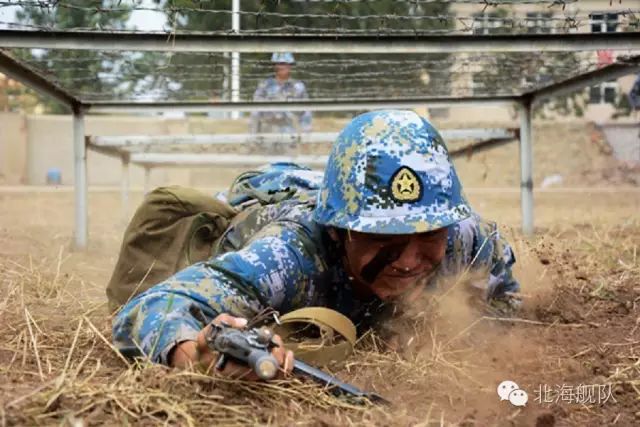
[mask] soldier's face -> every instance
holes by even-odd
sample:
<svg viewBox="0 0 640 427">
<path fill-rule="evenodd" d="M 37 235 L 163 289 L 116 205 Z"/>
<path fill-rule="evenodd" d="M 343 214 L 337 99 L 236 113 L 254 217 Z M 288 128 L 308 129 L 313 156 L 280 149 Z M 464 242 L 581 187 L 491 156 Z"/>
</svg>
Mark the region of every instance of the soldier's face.
<svg viewBox="0 0 640 427">
<path fill-rule="evenodd" d="M 275 74 L 278 79 L 285 80 L 289 78 L 292 66 L 289 64 L 283 63 L 279 63 L 274 65 Z"/>
<path fill-rule="evenodd" d="M 396 298 L 414 289 L 436 270 L 444 257 L 447 244 L 447 229 L 443 228 L 432 232 L 406 235 L 387 235 L 353 232 L 344 234 L 345 261 L 347 270 L 354 280 L 357 290 L 373 293 L 383 300 L 388 300 Z"/>
</svg>

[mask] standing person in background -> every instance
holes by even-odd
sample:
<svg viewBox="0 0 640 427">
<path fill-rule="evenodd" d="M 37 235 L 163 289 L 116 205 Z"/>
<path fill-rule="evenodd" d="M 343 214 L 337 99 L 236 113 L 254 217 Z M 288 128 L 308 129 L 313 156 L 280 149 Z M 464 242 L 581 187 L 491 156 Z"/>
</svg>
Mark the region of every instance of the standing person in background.
<svg viewBox="0 0 640 427">
<path fill-rule="evenodd" d="M 290 53 L 273 53 L 271 61 L 274 65 L 274 76 L 267 78 L 258 85 L 253 97 L 253 101 L 291 101 L 308 100 L 308 96 L 306 88 L 303 82 L 290 78 L 291 69 L 295 62 L 294 56 Z M 299 112 L 279 111 L 266 111 L 262 112 L 252 112 L 250 119 L 250 133 L 287 133 L 310 132 L 312 116 L 310 111 Z"/>
</svg>

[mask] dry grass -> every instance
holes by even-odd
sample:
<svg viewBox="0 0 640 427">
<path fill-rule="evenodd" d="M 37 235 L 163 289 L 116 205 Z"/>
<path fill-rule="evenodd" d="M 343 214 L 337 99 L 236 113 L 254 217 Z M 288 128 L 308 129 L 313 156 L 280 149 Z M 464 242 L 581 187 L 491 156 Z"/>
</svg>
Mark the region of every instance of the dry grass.
<svg viewBox="0 0 640 427">
<path fill-rule="evenodd" d="M 542 232 L 534 239 L 523 239 L 515 229 L 518 209 L 517 195 L 506 193 L 491 194 L 471 192 L 471 198 L 485 201 L 481 211 L 504 222 L 518 255 L 516 274 L 522 282 L 525 308 L 517 321 L 507 322 L 483 315 L 467 292 L 469 280 L 463 278 L 445 294 L 431 295 L 391 322 L 398 335 L 399 351 L 390 351 L 386 336 L 371 334 L 360 340 L 357 354 L 335 373 L 364 388 L 375 390 L 395 403 L 391 408 L 358 406 L 330 397 L 314 386 L 296 380 L 262 385 L 231 381 L 192 372 L 179 372 L 142 362 L 134 364 L 121 358 L 110 346 L 110 320 L 101 295 L 118 245 L 118 220 L 108 215 L 118 203 L 116 194 L 92 195 L 92 246 L 87 253 L 70 252 L 67 247 L 71 219 L 64 215 L 49 216 L 46 211 L 70 212 L 67 194 L 38 195 L 38 201 L 18 195 L 4 196 L 3 206 L 7 206 L 0 219 L 14 218 L 16 226 L 2 228 L 0 320 L 0 425 L 75 425 L 121 424 L 236 425 L 256 424 L 389 425 L 529 425 L 552 418 L 561 424 L 577 425 L 632 424 L 640 406 L 639 362 L 640 294 L 640 224 L 634 214 L 640 206 L 636 193 L 594 193 L 599 201 L 574 193 L 545 193 L 538 195 L 538 217 Z M 539 384 L 612 383 L 617 402 L 604 405 L 540 404 L 533 401 L 533 392 Z M 494 387 L 508 377 L 530 392 L 530 404 L 522 410 L 498 401 Z M 553 220 L 564 215 L 562 223 Z"/>
<path fill-rule="evenodd" d="M 0 374 L 4 379 L 0 388 L 3 425 L 57 424 L 62 421 L 72 424 L 80 420 L 86 423 L 171 423 L 195 425 L 206 419 L 213 419 L 224 425 L 267 423 L 275 418 L 293 421 L 313 411 L 343 410 L 354 414 L 363 413 L 365 408 L 327 396 L 315 387 L 297 381 L 263 384 L 255 384 L 217 378 L 194 372 L 181 372 L 144 362 L 134 363 L 123 358 L 110 344 L 110 325 L 102 304 L 76 300 L 66 289 L 77 284 L 74 280 L 63 282 L 46 266 L 23 265 L 10 261 L 1 263 L 4 299 L 0 307 L 0 317 L 5 328 L 0 334 L 3 344 L 0 348 Z"/>
</svg>

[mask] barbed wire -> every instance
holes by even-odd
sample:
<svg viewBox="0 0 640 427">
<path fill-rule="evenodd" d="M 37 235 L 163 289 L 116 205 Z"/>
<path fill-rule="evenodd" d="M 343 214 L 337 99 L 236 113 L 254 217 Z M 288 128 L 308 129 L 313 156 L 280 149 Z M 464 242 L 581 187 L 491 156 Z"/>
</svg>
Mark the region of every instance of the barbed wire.
<svg viewBox="0 0 640 427">
<path fill-rule="evenodd" d="M 488 61 L 498 60 L 505 64 L 514 63 L 520 63 L 523 59 L 512 52 L 502 52 L 488 53 L 479 53 L 449 54 L 445 58 L 437 57 L 431 57 L 427 54 L 402 54 L 397 60 L 388 55 L 381 59 L 372 59 L 363 55 L 350 55 L 346 58 L 336 58 L 314 57 L 310 59 L 305 59 L 305 54 L 298 55 L 293 69 L 321 69 L 325 67 L 338 67 L 343 68 L 379 66 L 402 67 L 416 65 L 421 65 L 426 67 L 430 65 L 441 66 L 482 64 Z M 201 67 L 207 68 L 211 65 L 206 63 L 192 64 L 183 64 L 179 62 L 183 57 L 212 59 L 216 61 L 213 65 L 219 65 L 224 61 L 228 65 L 229 57 L 222 53 L 199 52 L 178 53 L 152 52 L 147 52 L 139 58 L 130 58 L 141 53 L 134 51 L 122 51 L 116 52 L 98 51 L 94 61 L 118 61 L 135 65 L 147 65 L 155 67 L 188 67 L 189 69 Z M 36 57 L 29 59 L 28 63 L 47 65 L 53 63 L 56 67 L 80 62 L 84 63 L 89 59 L 85 56 L 79 57 L 57 57 L 41 60 Z M 242 63 L 256 69 L 272 69 L 273 65 L 270 59 L 256 59 L 243 54 Z M 545 52 L 526 52 L 528 61 L 543 61 L 550 56 Z M 595 63 L 592 52 L 575 52 L 574 55 L 580 55 L 580 60 L 590 63 Z M 167 59 L 172 62 L 161 63 L 156 60 L 149 59 Z M 56 51 L 52 49 L 41 49 L 46 54 Z M 18 52 L 24 52 L 29 51 L 22 49 L 12 49 Z"/>
<path fill-rule="evenodd" d="M 439 89 L 429 88 L 429 95 L 449 95 L 454 92 L 474 90 L 476 94 L 481 88 L 485 94 L 493 94 L 500 93 L 512 95 L 518 95 L 525 91 L 538 87 L 542 84 L 535 75 L 529 76 L 524 76 L 519 79 L 514 79 L 509 71 L 503 73 L 472 75 L 467 80 L 472 80 L 473 86 L 454 85 Z M 397 78 L 390 78 L 374 80 L 376 84 L 368 88 L 352 88 L 348 85 L 359 80 L 345 76 L 337 76 L 332 79 L 332 83 L 348 83 L 339 92 L 342 97 L 354 99 L 361 96 L 378 97 L 407 91 L 414 96 L 421 90 L 427 90 L 427 85 L 409 81 L 399 84 Z M 224 93 L 220 85 L 214 86 L 212 79 L 187 78 L 183 80 L 177 79 L 173 76 L 164 76 L 162 82 L 154 86 L 153 91 L 145 90 L 141 94 L 166 94 L 179 93 L 181 99 L 187 99 L 193 96 L 202 97 L 202 93 Z M 310 90 L 310 95 L 313 99 L 322 98 L 336 98 L 336 91 L 323 89 L 315 86 L 316 82 L 307 80 Z M 189 90 L 181 89 L 182 85 L 194 81 L 207 83 L 209 87 L 196 90 Z M 254 87 L 245 85 L 240 92 L 243 99 L 251 100 Z M 565 73 L 555 72 L 547 75 L 551 82 L 559 78 L 564 79 L 569 76 Z M 109 98 L 110 92 L 81 92 L 85 94 Z M 579 73 L 589 71 L 591 69 L 578 69 L 573 71 Z M 75 81 L 92 80 L 87 77 L 73 80 Z M 136 91 L 131 92 L 133 98 L 140 96 Z M 255 82 L 261 80 L 256 78 Z"/>
<path fill-rule="evenodd" d="M 415 99 L 417 97 L 441 97 L 469 96 L 516 96 L 520 94 L 502 89 L 496 92 L 480 91 L 478 87 L 465 87 L 456 91 L 455 96 L 453 96 L 453 92 L 430 93 L 418 93 L 414 90 L 408 89 L 382 93 L 372 90 L 365 90 L 337 96 L 333 93 L 319 93 L 312 99 L 319 102 L 340 101 L 352 101 L 356 99 L 378 100 L 382 101 L 391 100 Z M 203 102 L 226 99 L 224 93 L 211 91 L 209 96 L 201 91 L 168 91 L 162 89 L 147 90 L 130 95 L 113 97 L 112 93 L 80 91 L 75 94 L 86 102 L 115 101 L 124 101 L 159 100 L 171 102 Z"/>
<path fill-rule="evenodd" d="M 476 75 L 466 84 L 454 84 L 449 87 L 435 88 L 429 88 L 425 85 L 406 84 L 402 87 L 397 84 L 397 79 L 393 80 L 391 84 L 366 88 L 351 89 L 347 86 L 338 91 L 317 89 L 310 91 L 311 99 L 318 100 L 352 100 L 364 97 L 372 99 L 401 99 L 405 97 L 414 98 L 418 96 L 450 96 L 454 97 L 465 96 L 518 96 L 525 92 L 533 91 L 542 87 L 553 83 L 557 80 L 563 80 L 572 76 L 565 74 L 553 77 L 536 75 L 523 76 L 514 79 L 507 73 L 496 80 L 497 75 L 490 76 L 486 81 L 482 79 L 488 76 L 484 73 L 479 80 Z M 177 82 L 168 77 L 152 89 L 134 90 L 128 84 L 126 95 L 115 95 L 115 100 L 129 100 L 133 101 L 162 99 L 172 101 L 190 101 L 218 99 L 228 99 L 229 93 L 219 87 L 201 88 L 197 90 L 183 90 L 180 85 L 186 82 Z M 95 101 L 104 100 L 114 100 L 113 91 L 100 92 L 83 90 L 78 92 L 82 99 Z M 251 100 L 253 89 L 244 87 L 240 92 L 241 100 Z M 620 63 L 638 63 L 637 59 L 630 60 L 622 56 Z M 590 70 L 577 70 L 578 74 Z"/>
<path fill-rule="evenodd" d="M 58 7 L 76 10 L 104 12 L 118 12 L 135 10 L 140 11 L 167 12 L 166 11 L 211 12 L 225 11 L 231 14 L 231 10 L 219 9 L 210 9 L 181 6 L 168 6 L 164 8 L 141 6 L 142 1 L 136 0 L 131 6 L 121 7 L 122 3 L 126 5 L 132 2 L 119 0 L 117 7 L 99 6 L 82 6 L 66 3 L 60 0 L 0 0 L 0 7 L 36 7 L 50 9 Z M 468 4 L 486 7 L 515 6 L 520 5 L 547 5 L 551 7 L 557 6 L 562 7 L 578 2 L 578 0 L 393 0 L 397 4 L 408 4 L 412 6 L 431 4 L 453 5 L 458 4 Z M 331 3 L 347 5 L 349 4 L 382 2 L 387 0 L 304 0 L 292 0 L 291 3 L 315 3 L 325 5 Z M 271 13 L 277 16 L 278 12 L 265 12 L 261 11 L 255 12 L 239 11 L 243 13 L 267 14 Z M 217 0 L 197 0 L 197 4 L 206 4 L 215 3 Z"/>
<path fill-rule="evenodd" d="M 419 82 L 426 78 L 447 78 L 454 79 L 469 74 L 480 76 L 484 74 L 490 75 L 499 63 L 499 72 L 508 75 L 518 75 L 528 69 L 542 70 L 550 68 L 547 74 L 554 76 L 570 75 L 593 69 L 599 64 L 595 58 L 586 58 L 578 59 L 569 64 L 548 64 L 544 55 L 529 55 L 528 61 L 523 63 L 521 58 L 503 55 L 495 56 L 476 56 L 473 61 L 457 56 L 446 60 L 398 61 L 381 61 L 387 64 L 377 64 L 374 70 L 369 67 L 361 67 L 356 61 L 349 61 L 353 67 L 342 67 L 338 69 L 312 69 L 313 60 L 308 62 L 308 68 L 294 74 L 312 88 L 335 84 L 336 80 L 345 84 L 368 83 L 376 86 L 387 85 L 400 85 L 405 81 Z M 103 66 L 104 57 L 91 60 L 74 58 L 59 60 L 23 60 L 27 65 L 44 75 L 53 78 L 59 84 L 73 87 L 77 82 L 91 82 L 96 76 L 78 76 L 85 69 L 97 70 L 97 76 L 103 81 L 114 83 L 125 80 L 159 79 L 165 77 L 183 83 L 205 83 L 218 84 L 231 77 L 228 64 L 217 62 L 210 64 L 182 64 L 178 62 L 166 65 L 152 62 L 142 64 L 126 60 L 120 61 L 109 54 L 110 67 Z M 244 67 L 242 71 L 242 84 L 253 88 L 261 81 L 270 74 L 271 64 L 267 67 L 257 66 Z M 56 79 L 56 74 L 74 74 L 63 79 Z"/>
<path fill-rule="evenodd" d="M 485 53 L 456 54 L 332 55 L 298 54 L 293 76 L 306 84 L 310 98 L 315 100 L 396 99 L 421 96 L 478 96 L 517 95 L 597 69 L 602 63 L 593 52 L 555 53 Z M 336 13 L 284 13 L 268 11 L 240 11 L 241 18 L 252 21 L 254 27 L 242 29 L 241 34 L 355 34 L 374 35 L 491 33 L 504 34 L 524 32 L 575 32 L 592 24 L 592 12 L 565 11 L 564 6 L 577 2 L 572 0 L 459 0 L 399 0 L 415 9 L 415 13 L 349 15 L 347 11 Z M 86 53 L 56 49 L 13 49 L 20 61 L 41 75 L 84 101 L 111 100 L 202 100 L 230 98 L 231 67 L 229 53 L 209 52 L 117 52 L 101 51 Z M 180 17 L 201 14 L 208 17 L 220 16 L 229 26 L 231 10 L 203 9 L 204 5 L 216 5 L 212 0 L 199 0 L 196 7 L 149 7 L 136 3 L 113 0 L 113 6 L 91 7 L 51 0 L 0 0 L 0 11 L 5 7 L 39 8 L 51 15 L 49 23 L 0 21 L 0 26 L 38 31 L 99 31 L 117 34 L 234 34 L 228 27 L 199 32 L 176 24 Z M 57 7 L 93 15 L 138 11 L 161 13 L 167 16 L 168 23 L 163 30 L 150 31 L 92 26 L 60 29 L 54 13 Z M 272 73 L 273 65 L 266 54 L 242 54 L 240 100 L 252 100 L 256 86 Z M 607 14 L 616 14 L 615 27 L 627 31 L 639 29 L 640 9 L 606 9 Z M 447 10 L 428 14 L 415 6 L 438 3 L 453 5 L 458 3 L 478 6 L 478 14 L 470 14 L 467 7 L 463 15 Z M 521 5 L 545 5 L 545 10 L 535 9 L 533 16 L 505 15 L 491 15 L 497 7 Z M 336 0 L 336 4 L 375 3 L 380 0 Z M 603 15 L 600 24 L 606 26 L 608 17 Z"/>
<path fill-rule="evenodd" d="M 477 17 L 442 13 L 435 15 L 420 15 L 374 14 L 352 15 L 336 13 L 299 13 L 301 14 L 263 11 L 241 11 L 233 12 L 232 10 L 195 8 L 182 6 L 178 7 L 168 5 L 164 8 L 144 7 L 111 7 L 97 6 L 89 7 L 63 3 L 58 1 L 54 2 L 50 6 L 38 1 L 30 1 L 20 0 L 16 3 L 5 3 L 0 0 L 0 7 L 10 6 L 37 7 L 50 11 L 55 8 L 59 8 L 86 12 L 91 15 L 102 13 L 115 13 L 139 11 L 164 14 L 170 17 L 175 14 L 188 13 L 194 13 L 230 16 L 235 13 L 241 16 L 246 16 L 259 19 L 266 18 L 295 19 L 324 19 L 334 21 L 356 21 L 360 22 L 370 20 L 395 21 L 403 22 L 410 21 L 427 21 L 444 22 L 454 20 L 472 20 Z M 534 18 L 521 18 L 525 21 L 565 21 L 566 18 L 551 16 L 542 16 Z M 501 22 L 514 22 L 515 18 L 487 16 L 490 21 Z"/>
<path fill-rule="evenodd" d="M 459 63 L 447 64 L 448 68 L 440 66 L 436 63 L 426 61 L 385 67 L 378 65 L 376 71 L 359 71 L 346 68 L 342 68 L 339 73 L 346 74 L 356 77 L 372 77 L 389 75 L 389 71 L 399 74 L 408 74 L 418 72 L 427 72 L 435 74 L 450 74 L 474 72 L 485 72 L 487 65 L 493 65 L 488 62 L 459 61 Z M 195 76 L 201 75 L 211 78 L 211 73 L 229 73 L 227 64 L 194 64 L 193 66 L 172 64 L 165 66 L 158 64 L 155 70 L 146 69 L 150 64 L 145 65 L 132 62 L 123 62 L 113 65 L 129 67 L 127 77 L 140 77 L 157 73 L 168 74 L 177 74 L 184 73 L 184 75 Z M 57 65 L 67 61 L 45 61 L 41 62 L 23 61 L 46 72 L 46 65 L 53 65 L 56 72 L 78 71 L 82 70 L 77 66 L 63 66 Z M 243 67 L 242 78 L 263 77 L 270 72 L 270 68 L 256 67 Z M 319 71 L 307 69 L 300 73 L 306 77 L 326 77 L 329 72 L 338 73 L 336 70 L 321 71 L 321 67 L 317 67 Z M 506 70 L 517 68 L 527 65 L 514 61 L 500 63 L 501 69 Z M 589 61 L 581 61 L 578 65 L 585 67 L 597 65 L 597 59 Z M 553 67 L 560 70 L 571 70 L 575 68 L 576 64 L 569 66 L 559 64 Z M 82 62 L 86 64 L 88 60 Z"/>
<path fill-rule="evenodd" d="M 363 98 L 378 100 L 400 100 L 408 98 L 425 97 L 493 96 L 518 96 L 527 91 L 533 90 L 538 86 L 532 82 L 525 82 L 517 87 L 504 84 L 498 87 L 481 82 L 474 82 L 474 84 L 454 87 L 449 90 L 418 90 L 414 87 L 395 88 L 383 91 L 378 88 L 353 90 L 337 93 L 333 91 L 317 91 L 310 94 L 313 101 L 329 101 L 334 100 L 351 101 Z M 112 91 L 100 92 L 83 90 L 76 92 L 77 96 L 86 101 L 134 101 L 144 99 L 170 101 L 189 101 L 193 102 L 225 99 L 227 95 L 220 90 L 209 90 L 211 91 L 174 89 L 164 86 L 142 91 L 130 91 L 124 96 L 114 96 Z M 251 99 L 251 93 L 246 91 L 240 91 L 240 101 Z"/>
<path fill-rule="evenodd" d="M 486 54 L 459 54 L 433 58 L 423 55 L 414 59 L 384 60 L 351 58 L 347 59 L 309 59 L 299 60 L 305 67 L 294 72 L 294 76 L 306 83 L 312 96 L 324 88 L 340 84 L 342 92 L 349 93 L 349 86 L 368 85 L 375 88 L 411 86 L 424 88 L 425 82 L 434 79 L 441 81 L 463 79 L 469 77 L 475 81 L 481 81 L 487 76 L 498 86 L 509 85 L 513 76 L 543 74 L 548 78 L 556 80 L 595 69 L 600 63 L 592 53 L 574 54 L 574 58 L 569 64 L 555 63 L 555 57 L 545 53 L 530 53 L 523 55 L 508 53 Z M 210 91 L 223 91 L 224 81 L 231 78 L 229 59 L 222 54 L 199 53 L 191 58 L 196 58 L 196 64 L 184 61 L 190 54 L 177 54 L 173 55 L 157 54 L 135 58 L 134 52 L 102 52 L 96 57 L 50 57 L 23 59 L 25 64 L 62 87 L 74 88 L 79 84 L 97 81 L 117 86 L 130 80 L 137 81 L 149 80 L 165 82 L 165 90 L 170 90 L 166 85 L 196 85 Z M 243 62 L 241 81 L 245 97 L 249 100 L 255 87 L 271 73 L 272 64 L 268 61 L 245 58 Z M 23 58 L 29 53 L 28 49 L 18 50 Z M 85 70 L 94 70 L 90 75 L 82 75 Z M 44 53 L 57 52 L 50 49 Z M 511 85 L 516 92 L 517 85 Z M 496 73 L 507 77 L 501 78 Z"/>
<path fill-rule="evenodd" d="M 484 6 L 480 13 L 467 15 L 445 12 L 433 14 L 410 13 L 355 14 L 330 12 L 322 13 L 285 13 L 261 10 L 257 11 L 238 11 L 239 16 L 247 18 L 255 27 L 242 28 L 243 34 L 269 34 L 276 33 L 309 34 L 325 33 L 330 30 L 340 34 L 430 34 L 463 33 L 484 30 L 496 32 L 545 31 L 574 31 L 591 25 L 591 18 L 596 11 L 585 13 L 577 11 L 562 15 L 545 12 L 536 13 L 532 16 L 514 16 L 485 14 L 485 9 L 490 6 L 513 6 L 522 2 L 513 1 L 503 2 L 491 0 L 467 2 Z M 46 31 L 58 30 L 71 31 L 111 31 L 127 33 L 215 34 L 233 34 L 230 26 L 232 10 L 167 5 L 163 7 L 149 7 L 136 4 L 121 7 L 122 1 L 118 1 L 118 6 L 82 6 L 57 0 L 16 0 L 12 1 L 0 0 L 0 7 L 40 8 L 50 14 L 58 8 L 80 11 L 90 16 L 98 14 L 141 12 L 151 12 L 165 15 L 168 20 L 165 30 L 141 31 L 134 29 L 110 29 L 107 25 L 79 26 L 61 29 L 56 22 L 36 24 L 31 22 L 20 23 L 4 21 L 0 23 L 8 27 Z M 191 14 L 218 15 L 229 18 L 223 21 L 225 28 L 197 31 L 176 26 L 176 20 L 181 15 Z M 640 9 L 623 8 L 619 9 L 609 8 L 601 12 L 624 18 L 617 25 L 633 30 L 640 27 Z M 538 0 L 522 4 L 534 4 L 567 5 L 567 1 L 550 1 Z M 412 24 L 429 23 L 442 28 L 421 28 Z M 353 23 L 370 28 L 353 28 L 344 26 L 345 23 Z M 459 3 L 452 0 L 444 4 Z M 344 1 L 339 4 L 354 3 Z"/>
<path fill-rule="evenodd" d="M 578 30 L 589 29 L 593 23 L 587 18 L 580 20 L 573 18 L 562 19 L 563 25 L 551 26 L 539 26 L 523 25 L 516 23 L 510 26 L 487 26 L 473 22 L 468 24 L 463 20 L 457 21 L 467 25 L 461 28 L 443 29 L 418 29 L 396 28 L 358 29 L 315 27 L 288 25 L 255 30 L 251 29 L 242 30 L 241 35 L 296 35 L 300 36 L 321 34 L 329 36 L 336 35 L 401 35 L 406 36 L 464 34 L 476 33 L 497 34 L 545 33 L 554 32 L 574 33 Z M 8 29 L 46 31 L 85 32 L 96 32 L 116 34 L 186 35 L 210 35 L 215 36 L 237 34 L 231 30 L 198 31 L 181 29 L 177 30 L 173 29 L 148 31 L 131 29 L 123 30 L 116 30 L 105 28 L 85 27 L 76 27 L 62 29 L 54 26 L 19 23 L 4 21 L 0 21 L 0 26 L 5 25 Z M 634 12 L 633 19 L 623 23 L 623 32 L 634 32 L 640 28 L 640 10 Z M 335 30 L 329 33 L 328 30 Z"/>
<path fill-rule="evenodd" d="M 578 3 L 579 0 L 394 0 L 395 3 L 399 3 L 415 5 L 426 4 L 466 4 L 495 6 L 516 5 L 538 5 L 563 6 Z M 291 0 L 292 3 L 318 3 L 325 4 L 329 3 L 344 4 L 369 3 L 384 2 L 387 0 Z M 60 0 L 1 0 L 0 4 L 13 5 L 24 4 L 36 5 L 42 7 L 49 5 L 54 6 L 60 2 Z M 200 4 L 214 3 L 219 0 L 196 0 Z M 142 0 L 133 0 L 139 4 Z M 126 1 L 118 1 L 119 5 Z"/>
<path fill-rule="evenodd" d="M 331 76 L 334 81 L 347 82 L 380 82 L 397 83 L 397 78 L 411 76 L 420 78 L 421 73 L 426 73 L 431 76 L 441 75 L 454 77 L 460 75 L 486 72 L 485 68 L 475 65 L 471 67 L 458 67 L 454 70 L 420 68 L 412 70 L 387 70 L 371 72 L 336 74 Z M 164 76 L 182 82 L 201 82 L 218 81 L 230 76 L 230 73 L 221 76 L 213 77 L 211 73 L 199 72 L 201 73 L 186 72 L 166 73 L 130 72 L 125 76 L 129 79 L 140 79 L 148 77 L 159 77 Z M 597 63 L 587 65 L 557 66 L 553 68 L 554 74 L 567 74 L 571 72 L 575 73 L 580 71 L 593 69 Z M 304 78 L 304 82 L 310 84 L 320 84 L 327 81 L 327 73 L 307 73 Z M 246 84 L 260 82 L 265 79 L 265 73 L 242 73 L 242 81 Z M 116 81 L 123 78 L 122 73 L 99 72 L 97 76 L 101 79 Z M 63 79 L 66 84 L 78 82 L 95 80 L 96 76 L 84 76 L 82 77 L 71 77 Z M 526 64 L 521 66 L 501 66 L 500 72 L 506 74 L 526 68 Z M 77 71 L 78 67 L 64 69 L 56 69 L 56 72 Z M 393 71 L 392 76 L 389 71 Z"/>
</svg>

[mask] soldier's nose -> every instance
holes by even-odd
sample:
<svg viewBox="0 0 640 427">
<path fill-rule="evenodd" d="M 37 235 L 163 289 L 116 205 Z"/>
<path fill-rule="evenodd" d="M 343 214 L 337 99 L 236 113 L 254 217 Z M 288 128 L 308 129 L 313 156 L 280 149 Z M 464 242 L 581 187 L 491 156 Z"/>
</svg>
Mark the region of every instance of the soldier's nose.
<svg viewBox="0 0 640 427">
<path fill-rule="evenodd" d="M 393 268 L 402 272 L 410 272 L 420 268 L 424 262 L 424 257 L 420 249 L 420 245 L 418 239 L 410 239 L 410 240 L 397 260 L 391 264 Z"/>
</svg>

